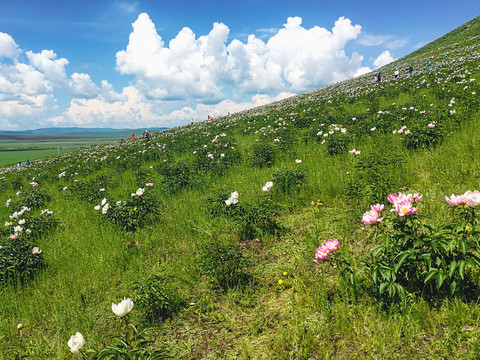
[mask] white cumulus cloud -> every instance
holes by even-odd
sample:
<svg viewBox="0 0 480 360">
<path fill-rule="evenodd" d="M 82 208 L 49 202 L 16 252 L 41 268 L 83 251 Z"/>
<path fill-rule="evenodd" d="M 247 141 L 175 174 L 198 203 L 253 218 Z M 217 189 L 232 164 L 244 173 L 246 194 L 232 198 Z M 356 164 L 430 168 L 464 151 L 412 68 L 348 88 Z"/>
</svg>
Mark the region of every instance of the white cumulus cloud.
<svg viewBox="0 0 480 360">
<path fill-rule="evenodd" d="M 289 17 L 284 27 L 272 33 L 267 43 L 251 34 L 245 44 L 236 38 L 227 44 L 230 29 L 224 24 L 215 22 L 209 34 L 197 38 L 191 29 L 185 27 L 167 45 L 157 31 L 154 23 L 146 13 L 142 13 L 133 24 L 133 28 L 127 48 L 117 53 L 117 69 L 123 74 L 135 75 L 135 84 L 150 98 L 166 100 L 171 99 L 188 99 L 215 102 L 225 99 L 229 89 L 234 91 L 240 100 L 244 94 L 262 92 L 273 94 L 282 91 L 303 91 L 352 77 L 360 70 L 363 57 L 355 52 L 348 57 L 344 50 L 346 44 L 357 37 L 361 31 L 361 25 L 353 25 L 349 19 L 340 16 L 331 31 L 317 26 L 309 29 L 303 28 L 301 17 Z"/>
<path fill-rule="evenodd" d="M 0 58 L 4 57 L 13 59 L 17 58 L 20 53 L 18 46 L 10 35 L 2 32 L 0 32 Z"/>
<path fill-rule="evenodd" d="M 387 50 L 383 52 L 376 58 L 376 59 L 373 64 L 374 64 L 375 68 L 378 68 L 388 64 L 394 61 L 395 60 L 390 53 L 391 52 Z"/>
</svg>

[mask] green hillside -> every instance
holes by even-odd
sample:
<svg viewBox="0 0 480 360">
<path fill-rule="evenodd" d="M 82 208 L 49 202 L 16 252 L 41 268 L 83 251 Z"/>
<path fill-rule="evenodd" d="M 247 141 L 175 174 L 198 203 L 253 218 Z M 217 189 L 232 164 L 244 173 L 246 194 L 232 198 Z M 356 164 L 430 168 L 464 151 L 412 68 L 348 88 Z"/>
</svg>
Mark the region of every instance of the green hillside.
<svg viewBox="0 0 480 360">
<path fill-rule="evenodd" d="M 168 357 L 186 359 L 477 359 L 480 348 L 480 242 L 479 214 L 480 152 L 480 16 L 423 48 L 374 72 L 265 106 L 221 118 L 153 133 L 150 141 L 139 138 L 94 147 L 37 161 L 33 166 L 1 167 L 0 184 L 2 199 L 0 237 L 0 359 L 159 359 Z M 372 79 L 381 72 L 381 83 Z"/>
</svg>

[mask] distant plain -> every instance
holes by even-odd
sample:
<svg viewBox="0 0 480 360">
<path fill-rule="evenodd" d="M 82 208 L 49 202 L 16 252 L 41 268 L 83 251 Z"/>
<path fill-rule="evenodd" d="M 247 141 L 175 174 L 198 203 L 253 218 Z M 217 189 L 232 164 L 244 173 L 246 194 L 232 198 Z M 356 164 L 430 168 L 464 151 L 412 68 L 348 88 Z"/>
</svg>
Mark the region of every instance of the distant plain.
<svg viewBox="0 0 480 360">
<path fill-rule="evenodd" d="M 116 138 L 78 137 L 46 136 L 21 136 L 14 135 L 10 136 L 0 136 L 0 166 L 12 165 L 20 162 L 33 161 L 37 159 L 69 152 L 92 146 L 98 145 L 117 140 Z"/>
</svg>

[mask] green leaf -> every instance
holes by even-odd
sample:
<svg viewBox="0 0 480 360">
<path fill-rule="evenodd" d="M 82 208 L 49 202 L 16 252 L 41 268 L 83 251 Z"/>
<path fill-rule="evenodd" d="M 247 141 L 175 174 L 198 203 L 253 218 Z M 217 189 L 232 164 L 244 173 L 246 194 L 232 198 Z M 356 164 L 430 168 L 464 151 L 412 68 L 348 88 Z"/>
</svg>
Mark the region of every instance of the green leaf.
<svg viewBox="0 0 480 360">
<path fill-rule="evenodd" d="M 466 241 L 464 240 L 463 239 L 460 243 L 461 247 L 461 250 L 464 256 L 466 253 Z"/>
<path fill-rule="evenodd" d="M 437 286 L 439 290 L 440 288 L 445 280 L 446 280 L 448 276 L 443 271 L 439 271 L 437 279 Z"/>
<path fill-rule="evenodd" d="M 450 283 L 450 295 L 453 296 L 455 294 L 456 286 L 457 285 L 456 281 L 454 281 Z"/>
<path fill-rule="evenodd" d="M 466 264 L 465 260 L 462 260 L 458 262 L 459 273 L 463 281 L 464 277 L 464 269 Z"/>
<path fill-rule="evenodd" d="M 429 272 L 424 281 L 424 283 L 426 283 L 434 276 L 438 273 L 438 270 L 434 268 L 431 268 Z"/>
<path fill-rule="evenodd" d="M 400 255 L 398 262 L 395 266 L 394 268 L 394 272 L 397 273 L 399 269 L 405 260 L 410 254 L 411 256 L 412 251 L 405 251 L 404 253 Z"/>
<path fill-rule="evenodd" d="M 381 295 L 384 291 L 387 284 L 388 283 L 382 282 L 380 285 L 379 290 L 379 292 Z"/>
<path fill-rule="evenodd" d="M 449 268 L 449 272 L 448 274 L 449 278 L 453 278 L 452 277 L 456 269 L 457 265 L 457 261 L 453 260 L 450 264 Z"/>
</svg>

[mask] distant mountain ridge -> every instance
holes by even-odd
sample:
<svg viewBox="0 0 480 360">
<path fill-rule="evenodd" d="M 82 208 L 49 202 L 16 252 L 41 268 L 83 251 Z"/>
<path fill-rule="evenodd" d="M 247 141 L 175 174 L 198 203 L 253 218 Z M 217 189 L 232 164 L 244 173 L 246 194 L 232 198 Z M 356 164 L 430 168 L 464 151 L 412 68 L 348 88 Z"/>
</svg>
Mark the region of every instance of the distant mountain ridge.
<svg viewBox="0 0 480 360">
<path fill-rule="evenodd" d="M 0 130 L 0 136 L 28 135 L 35 136 L 56 136 L 79 137 L 99 137 L 103 138 L 108 137 L 119 137 L 122 135 L 125 137 L 132 135 L 130 133 L 141 134 L 148 129 L 144 128 L 125 128 L 121 129 L 107 128 L 92 128 L 70 127 L 66 127 L 62 128 L 44 128 L 32 130 L 12 131 Z M 161 131 L 169 128 L 164 127 L 159 128 L 148 128 L 149 132 Z"/>
</svg>

